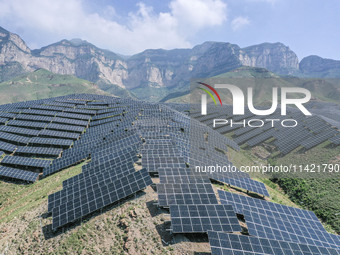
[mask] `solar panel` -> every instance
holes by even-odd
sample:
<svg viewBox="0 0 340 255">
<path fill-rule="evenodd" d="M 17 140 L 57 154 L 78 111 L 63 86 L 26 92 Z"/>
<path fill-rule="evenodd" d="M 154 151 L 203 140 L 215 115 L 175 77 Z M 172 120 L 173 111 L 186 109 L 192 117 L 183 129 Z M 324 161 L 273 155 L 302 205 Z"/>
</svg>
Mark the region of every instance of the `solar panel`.
<svg viewBox="0 0 340 255">
<path fill-rule="evenodd" d="M 10 126 L 0 126 L 0 131 L 9 133 L 22 135 L 26 136 L 30 136 L 30 137 L 34 136 L 38 136 L 40 131 L 32 129 L 22 128 Z"/>
<path fill-rule="evenodd" d="M 224 191 L 218 190 L 219 197 L 222 204 L 232 204 L 235 210 L 239 214 L 243 214 L 243 209 L 246 209 L 250 211 L 257 211 L 257 209 L 266 213 L 267 214 L 272 215 L 276 213 L 283 215 L 284 219 L 287 217 L 293 219 L 296 221 L 298 220 L 302 222 L 311 222 L 308 224 L 313 224 L 313 227 L 320 230 L 324 230 L 324 228 L 317 217 L 314 212 L 297 208 L 279 204 L 266 201 L 267 200 L 258 199 L 246 196 Z"/>
<path fill-rule="evenodd" d="M 13 168 L 2 166 L 0 166 L 0 176 L 10 178 L 27 181 L 31 182 L 35 182 L 38 178 L 39 177 L 39 173 L 35 173 L 30 171 L 21 170 Z"/>
<path fill-rule="evenodd" d="M 81 133 L 84 131 L 84 127 L 71 125 L 59 124 L 51 123 L 45 127 L 47 128 L 45 129 L 61 131 L 65 131 Z"/>
<path fill-rule="evenodd" d="M 50 130 L 44 129 L 46 130 L 42 130 L 39 134 L 39 136 L 43 137 L 60 138 L 72 139 L 74 140 L 78 139 L 80 135 L 77 133 L 73 133 L 58 131 Z"/>
<path fill-rule="evenodd" d="M 133 162 L 129 161 L 131 162 L 124 162 L 120 164 L 118 164 L 109 169 L 92 169 L 92 171 L 84 172 L 81 173 L 68 179 L 63 182 L 63 187 L 71 186 L 78 182 L 82 181 L 88 178 L 96 178 L 102 176 L 106 176 L 108 175 L 112 177 L 113 176 L 117 176 L 117 178 L 119 178 L 127 175 L 134 172 L 135 170 L 133 164 Z"/>
<path fill-rule="evenodd" d="M 54 208 L 62 204 L 81 196 L 87 188 L 89 188 L 94 185 L 103 186 L 113 182 L 118 179 L 118 177 L 122 178 L 127 175 L 136 172 L 133 166 L 131 163 L 130 167 L 125 170 L 124 173 L 121 170 L 115 171 L 120 168 L 116 168 L 110 169 L 110 172 L 101 172 L 98 174 L 80 179 L 76 182 L 73 182 L 72 186 L 64 186 L 63 190 L 57 192 L 49 196 L 48 203 L 48 211 L 50 212 Z"/>
<path fill-rule="evenodd" d="M 311 255 L 339 255 L 340 251 L 339 250 L 317 246 L 307 245 L 294 242 L 287 242 L 249 236 L 231 234 L 223 232 L 212 231 L 208 231 L 208 235 L 209 241 L 211 247 L 212 255 L 228 254 L 249 255 L 255 254 L 276 255 L 290 254 Z"/>
<path fill-rule="evenodd" d="M 30 167 L 41 168 L 41 169 L 46 167 L 50 165 L 51 163 L 51 161 L 38 159 L 30 158 L 15 156 L 7 156 L 2 160 L 1 164 L 4 164 L 9 165 Z"/>
<path fill-rule="evenodd" d="M 170 210 L 172 233 L 204 233 L 210 230 L 230 232 L 241 232 L 241 227 L 231 205 L 206 204 L 202 205 L 171 205 Z"/>
<path fill-rule="evenodd" d="M 66 139 L 48 138 L 34 137 L 29 141 L 29 145 L 47 145 L 51 147 L 55 147 L 68 148 L 73 144 L 73 140 Z"/>
<path fill-rule="evenodd" d="M 26 128 L 36 129 L 40 130 L 45 128 L 48 123 L 44 122 L 25 121 L 17 120 L 10 120 L 7 124 L 7 126 L 25 127 Z"/>
<path fill-rule="evenodd" d="M 71 154 L 64 156 L 53 161 L 51 165 L 49 167 L 45 168 L 43 172 L 43 176 L 46 176 L 52 174 L 61 170 L 69 167 L 75 165 L 75 164 L 80 162 L 88 157 L 89 157 L 89 153 L 85 152 L 78 152 L 80 153 Z"/>
<path fill-rule="evenodd" d="M 6 154 L 2 151 L 0 151 L 0 158 L 4 155 Z"/>
<path fill-rule="evenodd" d="M 46 116 L 30 115 L 20 114 L 15 117 L 16 120 L 26 120 L 40 122 L 50 122 L 55 118 L 53 117 Z"/>
<path fill-rule="evenodd" d="M 205 176 L 197 174 L 194 173 L 191 169 L 185 168 L 158 168 L 158 171 L 160 183 L 178 183 L 176 184 L 185 183 L 203 183 L 210 184 L 210 179 Z"/>
<path fill-rule="evenodd" d="M 60 154 L 62 150 L 60 149 L 55 148 L 39 147 L 25 147 L 19 146 L 15 152 L 15 155 L 25 155 L 43 157 L 58 157 Z"/>
<path fill-rule="evenodd" d="M 181 184 L 165 183 L 167 184 L 157 184 L 158 202 L 159 206 L 166 207 L 170 205 L 177 204 L 217 204 L 218 202 L 211 184 L 199 184 L 195 183 Z"/>
<path fill-rule="evenodd" d="M 143 167 L 148 169 L 149 172 L 158 172 L 158 168 L 162 167 L 162 168 L 166 167 L 177 168 L 185 168 L 186 166 L 185 162 L 183 157 L 176 157 L 158 156 L 154 156 L 150 157 L 142 157 L 142 165 Z"/>
<path fill-rule="evenodd" d="M 232 177 L 232 173 L 214 172 L 212 172 L 208 174 L 208 178 L 224 183 L 229 184 L 233 186 L 237 187 L 250 191 L 269 197 L 270 196 L 264 184 L 261 182 L 256 181 L 249 178 L 228 178 L 228 175 Z"/>
<path fill-rule="evenodd" d="M 23 136 L 13 134 L 2 132 L 0 132 L 0 140 L 7 142 L 13 143 L 19 145 L 27 145 L 30 140 L 30 138 Z"/>
<path fill-rule="evenodd" d="M 302 226 L 286 221 L 279 219 L 274 218 L 270 216 L 262 214 L 249 211 L 250 210 L 243 209 L 243 213 L 248 227 L 248 231 L 250 235 L 266 238 L 285 241 L 292 242 L 297 242 L 305 244 L 320 246 L 325 247 L 335 248 L 339 249 L 340 245 L 337 245 L 334 240 L 332 240 L 327 232 L 309 228 Z"/>
<path fill-rule="evenodd" d="M 79 126 L 85 127 L 87 126 L 89 122 L 88 121 L 80 120 L 71 119 L 58 117 L 56 117 L 53 119 L 53 123 L 56 123 L 65 124 Z"/>
<path fill-rule="evenodd" d="M 0 150 L 3 151 L 10 153 L 11 153 L 15 152 L 13 151 L 18 147 L 16 146 L 15 145 L 0 141 Z"/>
<path fill-rule="evenodd" d="M 114 203 L 145 188 L 152 183 L 152 181 L 148 173 L 145 169 L 143 169 L 127 176 L 103 186 L 92 186 L 84 190 L 83 196 L 76 199 L 72 200 L 53 209 L 52 214 L 53 221 L 52 225 L 52 229 L 55 230 L 58 228 L 76 220 L 110 204 Z"/>
<path fill-rule="evenodd" d="M 5 125 L 5 124 L 8 120 L 9 119 L 5 118 L 0 117 L 0 125 Z"/>
</svg>

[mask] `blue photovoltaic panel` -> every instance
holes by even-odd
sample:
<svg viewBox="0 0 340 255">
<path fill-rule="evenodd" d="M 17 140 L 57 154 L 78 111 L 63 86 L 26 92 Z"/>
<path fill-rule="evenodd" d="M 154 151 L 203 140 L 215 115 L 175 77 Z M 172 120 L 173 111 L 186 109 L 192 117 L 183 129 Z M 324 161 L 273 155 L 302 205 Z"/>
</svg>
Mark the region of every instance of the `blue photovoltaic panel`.
<svg viewBox="0 0 340 255">
<path fill-rule="evenodd" d="M 272 213 L 276 212 L 291 218 L 299 218 L 303 221 L 311 221 L 316 222 L 313 224 L 317 224 L 320 226 L 313 226 L 321 230 L 324 229 L 322 225 L 317 217 L 314 212 L 297 208 L 279 204 L 267 201 L 246 196 L 224 191 L 218 189 L 219 198 L 220 196 L 221 203 L 226 204 L 231 204 L 234 208 L 237 213 L 243 214 L 243 208 L 251 211 L 257 209 L 264 211 L 268 213 Z"/>
<path fill-rule="evenodd" d="M 158 202 L 159 206 L 166 207 L 170 205 L 189 204 L 217 204 L 218 202 L 211 184 L 201 184 L 197 183 L 181 184 L 165 183 L 167 184 L 157 184 Z"/>
<path fill-rule="evenodd" d="M 230 232 L 241 232 L 241 227 L 231 205 L 222 205 L 214 204 L 216 205 L 211 205 L 171 205 L 170 210 L 172 233 L 204 233 L 210 230 Z"/>
<path fill-rule="evenodd" d="M 209 178 L 214 180 L 235 186 L 250 191 L 269 197 L 270 196 L 264 184 L 260 182 L 252 180 L 253 179 L 247 178 L 230 178 L 228 177 L 229 173 L 212 172 L 208 174 Z"/>
<path fill-rule="evenodd" d="M 219 255 L 223 254 L 234 255 L 253 255 L 257 254 L 272 255 L 282 255 L 286 254 L 295 255 L 340 255 L 340 250 L 329 248 L 320 247 L 320 246 L 307 245 L 294 242 L 279 241 L 270 239 L 241 235 L 229 234 L 229 233 L 213 231 L 208 231 L 209 242 L 211 247 L 212 255 Z"/>
<path fill-rule="evenodd" d="M 51 163 L 51 161 L 47 160 L 45 160 L 30 158 L 15 156 L 6 156 L 2 161 L 1 163 L 4 164 L 8 165 L 23 166 L 40 168 L 44 168 L 50 165 Z"/>
<path fill-rule="evenodd" d="M 38 179 L 39 173 L 35 173 L 30 171 L 21 170 L 13 168 L 2 166 L 0 166 L 0 176 L 10 178 L 27 181 L 31 182 L 35 182 Z"/>
<path fill-rule="evenodd" d="M 102 186 L 94 185 L 86 189 L 81 197 L 74 198 L 66 203 L 54 208 L 52 212 L 53 223 L 52 224 L 52 229 L 56 229 L 91 213 L 99 209 L 116 202 L 143 189 L 153 183 L 148 173 L 144 168 L 142 170 L 126 176 L 120 179 Z"/>
<path fill-rule="evenodd" d="M 285 241 L 291 242 L 295 242 L 329 248 L 334 248 L 339 249 L 340 245 L 334 240 L 331 237 L 327 232 L 309 228 L 292 223 L 293 222 L 284 221 L 279 218 L 274 218 L 270 216 L 258 213 L 243 209 L 243 213 L 248 227 L 248 231 L 250 235 L 266 238 Z"/>
</svg>

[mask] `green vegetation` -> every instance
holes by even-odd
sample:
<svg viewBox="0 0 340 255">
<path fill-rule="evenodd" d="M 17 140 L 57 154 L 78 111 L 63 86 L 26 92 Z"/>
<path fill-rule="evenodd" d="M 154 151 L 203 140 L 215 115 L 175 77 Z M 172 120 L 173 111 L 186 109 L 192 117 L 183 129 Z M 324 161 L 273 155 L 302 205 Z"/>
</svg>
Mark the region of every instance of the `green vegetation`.
<svg viewBox="0 0 340 255">
<path fill-rule="evenodd" d="M 88 93 L 106 95 L 104 94 L 110 95 L 109 94 L 101 90 L 94 84 L 88 81 L 77 78 L 71 75 L 65 75 L 55 74 L 43 69 L 36 70 L 38 71 L 19 76 L 11 80 L 0 83 L 0 100 L 1 104 L 11 103 L 23 101 L 34 100 L 60 96 L 77 93 Z"/>
</svg>

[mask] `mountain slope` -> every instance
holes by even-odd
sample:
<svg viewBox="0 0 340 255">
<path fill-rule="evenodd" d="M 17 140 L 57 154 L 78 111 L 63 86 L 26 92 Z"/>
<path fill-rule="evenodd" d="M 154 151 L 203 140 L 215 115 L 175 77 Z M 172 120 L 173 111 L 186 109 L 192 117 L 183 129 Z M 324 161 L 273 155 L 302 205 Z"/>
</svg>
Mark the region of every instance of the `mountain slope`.
<svg viewBox="0 0 340 255">
<path fill-rule="evenodd" d="M 103 94 L 110 95 L 109 94 L 101 90 L 94 84 L 88 81 L 80 79 L 70 75 L 62 75 L 53 73 L 43 69 L 36 70 L 38 71 L 19 76 L 9 81 L 0 83 L 0 100 L 1 104 L 12 103 L 16 102 L 40 99 L 77 93 L 91 93 L 105 95 Z"/>
<path fill-rule="evenodd" d="M 291 75 L 307 77 L 340 77 L 339 61 L 322 59 L 318 57 L 307 57 L 300 63 L 295 53 L 287 46 L 281 43 L 264 43 L 243 48 L 235 44 L 220 42 L 206 42 L 189 49 L 175 49 L 171 50 L 149 49 L 129 57 L 125 57 L 107 50 L 101 49 L 90 43 L 79 39 L 63 40 L 36 50 L 31 50 L 19 36 L 0 27 L 0 82 L 10 79 L 20 74 L 31 72 L 41 68 L 48 70 L 54 73 L 73 75 L 79 78 L 88 80 L 98 85 L 101 89 L 113 94 L 123 96 L 129 95 L 128 91 L 138 98 L 154 101 L 158 101 L 170 94 L 189 90 L 189 81 L 194 78 L 212 77 L 235 69 L 244 66 L 265 68 L 270 71 L 283 76 Z"/>
</svg>

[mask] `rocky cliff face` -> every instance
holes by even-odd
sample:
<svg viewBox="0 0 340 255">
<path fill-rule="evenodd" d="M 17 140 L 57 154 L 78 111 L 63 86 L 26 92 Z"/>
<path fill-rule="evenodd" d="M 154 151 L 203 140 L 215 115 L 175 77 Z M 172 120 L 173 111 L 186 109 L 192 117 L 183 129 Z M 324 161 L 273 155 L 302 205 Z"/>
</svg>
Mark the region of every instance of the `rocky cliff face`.
<svg viewBox="0 0 340 255">
<path fill-rule="evenodd" d="M 160 50 L 147 50 L 141 53 L 125 58 L 109 51 L 100 49 L 90 43 L 78 39 L 69 41 L 64 40 L 37 50 L 31 51 L 19 36 L 11 33 L 0 27 L 0 81 L 9 79 L 19 74 L 43 68 L 58 74 L 71 74 L 98 84 L 102 88 L 109 91 L 114 87 L 120 89 L 134 89 L 141 88 L 162 89 L 175 88 L 180 89 L 187 86 L 191 78 L 207 77 L 217 75 L 232 70 L 241 66 L 262 67 L 279 74 L 299 74 L 299 63 L 296 54 L 286 46 L 280 43 L 267 43 L 241 48 L 235 44 L 216 42 L 207 42 L 190 49 Z M 339 61 L 334 62 L 315 57 L 311 57 L 303 60 L 300 65 L 302 72 L 306 75 L 320 71 L 321 66 L 326 69 L 339 70 Z"/>
<path fill-rule="evenodd" d="M 286 46 L 281 43 L 276 43 L 272 44 L 268 43 L 264 43 L 262 44 L 256 45 L 244 48 L 242 51 L 241 61 L 243 65 L 247 66 L 256 67 L 260 67 L 265 68 L 273 72 L 281 74 L 294 74 L 298 71 L 299 67 L 299 62 L 296 54 L 292 51 Z"/>
<path fill-rule="evenodd" d="M 340 61 L 329 59 L 322 58 L 318 56 L 312 55 L 314 56 L 309 56 L 302 59 L 300 63 L 300 70 L 303 75 L 309 77 L 322 77 L 335 78 L 339 78 L 340 76 Z"/>
</svg>

